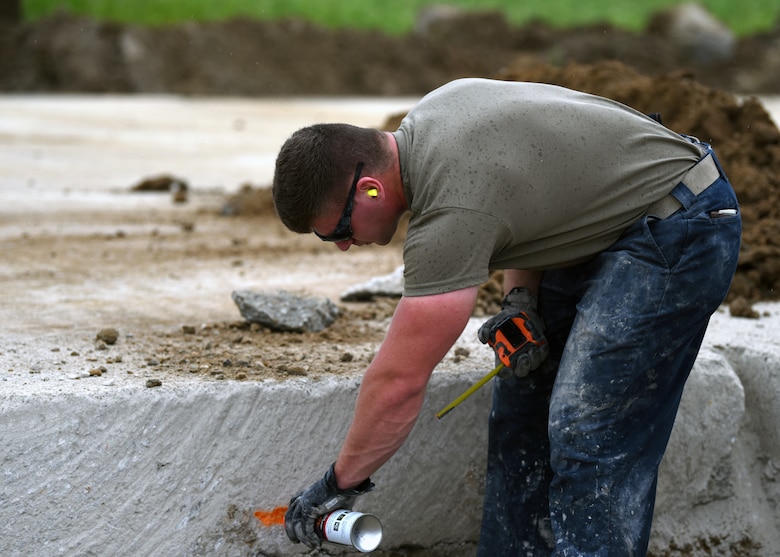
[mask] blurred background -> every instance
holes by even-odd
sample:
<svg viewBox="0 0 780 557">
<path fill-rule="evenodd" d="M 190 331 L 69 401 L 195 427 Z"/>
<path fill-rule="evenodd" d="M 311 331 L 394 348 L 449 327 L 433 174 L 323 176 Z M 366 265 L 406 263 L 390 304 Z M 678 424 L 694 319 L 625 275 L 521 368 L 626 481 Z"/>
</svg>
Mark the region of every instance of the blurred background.
<svg viewBox="0 0 780 557">
<path fill-rule="evenodd" d="M 772 94 L 780 91 L 780 4 L 774 0 L 679 2 L 672 0 L 650 0 L 642 3 L 620 0 L 520 2 L 509 0 L 455 0 L 445 4 L 423 0 L 401 0 L 390 3 L 373 0 L 226 0 L 219 2 L 201 0 L 5 0 L 0 7 L 0 91 L 15 92 L 163 92 L 210 95 L 420 95 L 457 76 L 472 75 L 492 76 L 507 66 L 540 62 L 558 67 L 573 62 L 587 64 L 607 60 L 617 60 L 645 73 L 655 74 L 684 69 L 705 85 L 745 94 Z"/>
</svg>

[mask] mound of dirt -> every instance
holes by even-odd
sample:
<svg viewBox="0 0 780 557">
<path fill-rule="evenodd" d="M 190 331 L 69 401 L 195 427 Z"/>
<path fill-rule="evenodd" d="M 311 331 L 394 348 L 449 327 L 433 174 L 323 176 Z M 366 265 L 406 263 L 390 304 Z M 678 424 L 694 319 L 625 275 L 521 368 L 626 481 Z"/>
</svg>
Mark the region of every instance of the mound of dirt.
<svg viewBox="0 0 780 557">
<path fill-rule="evenodd" d="M 741 93 L 767 94 L 780 92 L 780 27 L 768 33 L 737 39 L 729 56 L 716 60 L 701 59 L 689 46 L 671 39 L 664 30 L 663 17 L 655 17 L 644 32 L 632 33 L 605 24 L 559 30 L 538 21 L 514 27 L 499 12 L 459 12 L 404 36 L 389 36 L 372 30 L 328 29 L 298 20 L 260 21 L 240 18 L 218 22 L 193 22 L 154 28 L 103 22 L 61 14 L 31 23 L 0 19 L 0 91 L 150 92 L 213 95 L 421 95 L 459 76 L 491 76 L 520 56 L 560 67 L 569 63 L 589 64 L 608 60 L 619 61 L 650 75 L 682 69 L 695 73 L 697 80 L 709 86 Z"/>
</svg>

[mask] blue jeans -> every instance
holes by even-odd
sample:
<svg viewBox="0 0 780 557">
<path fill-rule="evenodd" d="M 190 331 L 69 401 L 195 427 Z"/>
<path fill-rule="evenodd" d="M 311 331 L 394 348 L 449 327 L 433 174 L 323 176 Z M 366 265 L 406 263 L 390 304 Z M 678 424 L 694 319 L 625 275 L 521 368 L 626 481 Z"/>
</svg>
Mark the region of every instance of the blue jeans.
<svg viewBox="0 0 780 557">
<path fill-rule="evenodd" d="M 646 556 L 652 520 L 658 467 L 668 442 L 685 383 L 697 355 L 709 318 L 725 298 L 736 268 L 741 232 L 740 214 L 721 216 L 710 212 L 739 207 L 732 188 L 721 169 L 721 178 L 697 197 L 681 184 L 673 192 L 684 207 L 664 220 L 648 216 L 631 225 L 614 245 L 587 263 L 545 273 L 539 296 L 539 310 L 545 321 L 552 354 L 542 367 L 526 377 L 496 380 L 489 429 L 488 466 L 479 554 L 483 557 L 514 556 Z"/>
</svg>

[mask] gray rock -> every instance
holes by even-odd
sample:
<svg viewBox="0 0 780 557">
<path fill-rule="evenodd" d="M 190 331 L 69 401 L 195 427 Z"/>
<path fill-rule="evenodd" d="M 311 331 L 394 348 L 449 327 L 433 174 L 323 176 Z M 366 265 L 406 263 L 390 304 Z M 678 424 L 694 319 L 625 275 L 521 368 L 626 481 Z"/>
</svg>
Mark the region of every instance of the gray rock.
<svg viewBox="0 0 780 557">
<path fill-rule="evenodd" d="M 403 275 L 404 267 L 400 265 L 396 270 L 389 274 L 373 278 L 366 282 L 349 288 L 341 296 L 341 300 L 346 301 L 367 301 L 377 296 L 392 297 L 401 297 L 403 293 L 404 283 Z"/>
<path fill-rule="evenodd" d="M 455 6 L 444 4 L 436 4 L 425 6 L 419 10 L 416 19 L 413 30 L 415 34 L 425 38 L 430 35 L 432 28 L 439 24 L 459 19 L 464 16 L 466 12 L 461 8 Z"/>
<path fill-rule="evenodd" d="M 678 46 L 692 63 L 702 65 L 708 65 L 728 60 L 733 56 L 736 48 L 736 37 L 728 27 L 716 19 L 701 5 L 694 3 L 687 3 L 678 5 L 656 14 L 648 25 L 648 31 L 661 34 Z"/>
<path fill-rule="evenodd" d="M 310 331 L 314 332 L 323 330 L 332 324 L 338 316 L 338 309 L 332 301 L 326 298 L 299 297 L 282 290 L 268 292 L 238 291 L 232 292 L 232 298 L 245 320 L 252 323 L 256 323 L 277 331 L 290 331 L 297 332 Z"/>
</svg>

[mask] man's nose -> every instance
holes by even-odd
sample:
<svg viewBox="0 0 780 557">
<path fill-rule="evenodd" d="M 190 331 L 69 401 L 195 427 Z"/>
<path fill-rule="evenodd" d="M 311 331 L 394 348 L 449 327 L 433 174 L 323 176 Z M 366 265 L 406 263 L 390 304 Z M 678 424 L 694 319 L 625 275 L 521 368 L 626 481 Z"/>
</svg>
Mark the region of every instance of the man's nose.
<svg viewBox="0 0 780 557">
<path fill-rule="evenodd" d="M 338 248 L 342 251 L 346 251 L 350 248 L 354 241 L 353 238 L 348 238 L 350 239 L 341 242 L 337 242 L 335 243 Z"/>
</svg>

